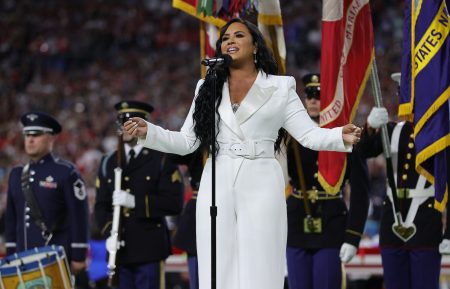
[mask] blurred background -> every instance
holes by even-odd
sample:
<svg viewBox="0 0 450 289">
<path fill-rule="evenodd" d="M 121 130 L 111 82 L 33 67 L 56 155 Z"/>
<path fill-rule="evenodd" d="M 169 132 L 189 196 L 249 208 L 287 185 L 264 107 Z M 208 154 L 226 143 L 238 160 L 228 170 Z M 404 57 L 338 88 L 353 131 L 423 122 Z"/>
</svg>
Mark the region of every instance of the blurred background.
<svg viewBox="0 0 450 289">
<path fill-rule="evenodd" d="M 181 126 L 192 100 L 196 82 L 200 76 L 199 23 L 197 19 L 172 7 L 171 1 L 151 0 L 1 0 L 0 6 L 0 215 L 3 216 L 6 204 L 7 181 L 10 170 L 15 166 L 26 162 L 27 158 L 23 151 L 23 141 L 19 119 L 22 113 L 31 110 L 43 110 L 55 116 L 63 124 L 63 132 L 59 135 L 56 146 L 56 154 L 75 163 L 81 171 L 88 188 L 91 210 L 95 196 L 95 180 L 101 155 L 116 149 L 115 103 L 123 99 L 132 99 L 149 102 L 156 108 L 151 120 L 169 129 L 177 129 Z M 298 95 L 303 96 L 302 76 L 311 72 L 320 72 L 321 22 L 322 1 L 303 1 L 281 0 L 281 4 L 287 51 L 287 74 L 296 77 Z M 373 0 L 371 4 L 375 36 L 375 49 L 384 104 L 389 109 L 391 119 L 397 118 L 397 84 L 389 78 L 392 73 L 400 71 L 404 2 L 391 0 Z M 370 160 L 372 208 L 367 228 L 367 242 L 376 242 L 378 212 L 385 189 L 384 163 L 382 158 Z M 373 104 L 370 84 L 368 84 L 356 116 L 355 123 L 362 126 Z M 4 251 L 3 242 L 0 238 L 0 250 Z M 0 230 L 3 235 L 3 219 Z"/>
</svg>

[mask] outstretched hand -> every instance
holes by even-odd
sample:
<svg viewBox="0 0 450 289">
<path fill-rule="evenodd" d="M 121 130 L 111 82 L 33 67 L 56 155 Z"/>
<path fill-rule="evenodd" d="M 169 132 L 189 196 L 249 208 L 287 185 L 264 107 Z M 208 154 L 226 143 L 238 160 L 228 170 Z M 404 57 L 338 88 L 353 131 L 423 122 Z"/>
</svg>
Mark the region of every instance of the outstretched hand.
<svg viewBox="0 0 450 289">
<path fill-rule="evenodd" d="M 362 129 L 358 127 L 353 124 L 348 124 L 344 126 L 342 130 L 342 137 L 344 141 L 345 144 L 352 145 L 356 144 L 360 141 Z"/>
<path fill-rule="evenodd" d="M 132 136 L 137 137 L 145 137 L 147 133 L 147 124 L 144 119 L 137 117 L 132 117 L 124 123 L 123 128 L 125 132 Z"/>
</svg>

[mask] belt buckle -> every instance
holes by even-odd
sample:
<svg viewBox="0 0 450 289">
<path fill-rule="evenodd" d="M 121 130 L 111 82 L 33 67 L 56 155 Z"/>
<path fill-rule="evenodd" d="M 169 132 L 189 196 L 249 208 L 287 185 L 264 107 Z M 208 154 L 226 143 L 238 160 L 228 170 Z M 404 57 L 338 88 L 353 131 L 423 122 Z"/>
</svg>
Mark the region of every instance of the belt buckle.
<svg viewBox="0 0 450 289">
<path fill-rule="evenodd" d="M 234 143 L 230 146 L 229 150 L 235 154 L 240 156 L 245 155 L 245 154 L 247 150 L 244 143 Z"/>
<path fill-rule="evenodd" d="M 409 189 L 407 188 L 397 188 L 397 195 L 399 199 L 405 199 L 409 197 Z"/>
<path fill-rule="evenodd" d="M 247 150 L 248 158 L 251 159 L 255 159 L 256 153 L 256 142 L 252 140 L 249 140 L 247 146 Z"/>
<path fill-rule="evenodd" d="M 322 219 L 319 217 L 314 217 L 308 216 L 310 217 L 305 217 L 303 220 L 303 229 L 304 233 L 309 234 L 314 233 L 318 234 L 322 233 Z"/>
<path fill-rule="evenodd" d="M 307 191 L 306 194 L 307 194 L 307 198 L 313 203 L 315 203 L 318 199 L 319 201 L 319 194 L 318 190 L 310 190 L 312 191 Z"/>
</svg>

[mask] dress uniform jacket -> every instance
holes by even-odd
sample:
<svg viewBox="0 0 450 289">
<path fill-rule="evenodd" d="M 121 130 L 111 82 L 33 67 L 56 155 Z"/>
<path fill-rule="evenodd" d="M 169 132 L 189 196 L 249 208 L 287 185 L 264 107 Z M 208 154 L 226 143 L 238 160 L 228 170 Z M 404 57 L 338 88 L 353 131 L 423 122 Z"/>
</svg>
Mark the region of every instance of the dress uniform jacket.
<svg viewBox="0 0 450 289">
<path fill-rule="evenodd" d="M 178 214 L 182 211 L 184 186 L 178 170 L 176 166 L 166 154 L 144 148 L 131 164 L 122 166 L 122 189 L 135 196 L 135 209 L 122 208 L 120 219 L 120 238 L 126 244 L 117 251 L 117 264 L 122 265 L 141 263 L 155 262 L 166 259 L 171 253 L 171 244 L 165 216 Z M 117 166 L 117 152 L 103 158 L 99 169 L 97 185 L 97 193 L 95 209 L 96 219 L 105 237 L 109 236 L 111 228 L 113 207 L 112 202 L 112 196 L 114 189 L 114 170 Z"/>
<path fill-rule="evenodd" d="M 88 229 L 88 207 L 85 186 L 79 172 L 72 163 L 54 156 L 53 154 L 48 154 L 36 163 L 31 163 L 29 169 L 31 190 L 34 195 L 46 225 L 54 233 L 48 245 L 55 244 L 63 246 L 69 261 L 84 261 L 87 253 Z M 31 216 L 21 185 L 21 178 L 23 167 L 16 167 L 11 172 L 9 180 L 6 219 L 6 233 L 7 254 L 45 246 L 45 241 L 42 236 L 41 231 Z"/>
<path fill-rule="evenodd" d="M 414 224 L 416 227 L 416 234 L 405 243 L 392 232 L 392 225 L 394 221 L 391 202 L 386 195 L 383 205 L 380 228 L 380 247 L 427 248 L 436 248 L 442 240 L 442 214 L 434 208 L 434 197 L 429 197 L 424 203 L 419 206 L 417 213 L 414 219 Z M 415 169 L 415 152 L 413 136 L 413 125 L 409 122 L 405 122 L 400 132 L 398 147 L 397 184 L 399 209 L 404 221 L 410 207 L 412 199 L 403 197 L 407 194 L 407 189 L 415 189 L 418 181 L 419 175 Z M 367 157 L 373 157 L 382 153 L 381 133 L 375 133 L 373 129 L 365 130 L 361 142 Z M 389 123 L 388 128 L 389 136 L 392 142 L 392 134 L 396 123 Z M 428 188 L 432 185 L 427 182 L 424 188 Z M 450 214 L 447 214 L 447 219 L 449 219 Z M 448 229 L 446 234 L 448 236 Z"/>
<path fill-rule="evenodd" d="M 274 145 L 279 129 L 283 127 L 295 138 L 307 147 L 318 150 L 335 150 L 346 151 L 350 149 L 344 145 L 342 138 L 342 128 L 328 129 L 318 128 L 309 117 L 295 90 L 295 81 L 292 77 L 267 75 L 260 72 L 235 114 L 232 109 L 227 81 L 223 85 L 221 102 L 218 108 L 220 116 L 217 139 L 220 148 L 216 160 L 216 169 L 217 235 L 217 287 L 231 289 L 255 288 L 264 289 L 277 289 L 283 287 L 287 230 L 287 217 L 284 193 L 285 184 L 282 170 L 274 155 Z M 199 264 L 200 289 L 210 288 L 211 280 L 211 243 L 210 218 L 212 166 L 210 157 L 206 162 L 202 176 L 197 201 L 196 221 L 197 229 L 197 252 Z M 195 100 L 180 132 L 169 131 L 148 122 L 146 139 L 140 138 L 139 143 L 156 150 L 184 155 L 195 151 L 200 144 L 194 132 L 193 113 L 195 106 Z M 196 93 L 203 82 L 202 79 L 197 85 Z"/>
<path fill-rule="evenodd" d="M 288 247 L 311 249 L 326 248 L 338 248 L 345 242 L 358 247 L 360 239 L 362 235 L 368 210 L 368 175 L 366 161 L 360 156 L 357 145 L 352 153 L 348 155 L 346 172 L 343 183 L 348 179 L 351 185 L 350 206 L 349 212 L 342 196 L 342 192 L 337 193 L 337 198 L 332 198 L 328 200 L 308 200 L 313 218 L 321 218 L 322 222 L 322 233 L 305 233 L 304 228 L 304 220 L 306 216 L 303 198 L 301 194 L 301 190 L 294 150 L 299 148 L 302 169 L 308 194 L 316 194 L 320 197 L 326 194 L 318 181 L 318 152 L 306 148 L 298 144 L 294 147 L 294 140 L 291 140 L 288 146 L 288 171 L 294 191 L 287 199 L 288 223 Z M 327 195 L 331 197 L 334 195 Z"/>
<path fill-rule="evenodd" d="M 189 165 L 188 166 L 190 177 L 190 184 L 193 191 L 192 197 L 187 202 L 179 219 L 176 233 L 174 234 L 173 245 L 187 252 L 189 256 L 197 256 L 196 237 L 196 225 L 195 221 L 197 197 L 197 193 L 199 188 L 201 175 L 203 170 L 203 155 L 198 151 L 186 156 L 176 158 L 177 163 Z"/>
</svg>

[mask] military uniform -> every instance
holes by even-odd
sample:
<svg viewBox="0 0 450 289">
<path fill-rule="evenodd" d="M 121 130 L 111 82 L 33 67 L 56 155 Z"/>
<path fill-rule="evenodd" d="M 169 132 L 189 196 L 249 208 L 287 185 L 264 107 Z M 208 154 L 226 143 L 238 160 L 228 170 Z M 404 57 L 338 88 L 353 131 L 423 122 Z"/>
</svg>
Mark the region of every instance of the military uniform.
<svg viewBox="0 0 450 289">
<path fill-rule="evenodd" d="M 443 238 L 442 214 L 434 208 L 434 187 L 415 171 L 415 152 L 413 134 L 413 124 L 409 122 L 400 123 L 387 123 L 388 131 L 391 142 L 392 161 L 396 178 L 398 203 L 398 209 L 401 213 L 405 226 L 415 226 L 416 232 L 411 238 L 405 241 L 394 234 L 392 227 L 394 223 L 393 210 L 390 198 L 386 195 L 383 205 L 380 228 L 380 244 L 386 289 L 406 288 L 439 288 L 439 279 L 441 258 L 438 247 Z M 361 139 L 361 144 L 367 157 L 374 157 L 382 153 L 382 145 L 380 133 L 368 128 Z M 449 214 L 447 214 L 447 224 L 450 224 L 449 219 Z M 448 229 L 445 234 L 448 240 Z"/>
<path fill-rule="evenodd" d="M 327 194 L 319 183 L 318 178 L 318 152 L 304 147 L 291 139 L 287 149 L 288 172 L 294 192 L 287 198 L 288 228 L 287 251 L 288 281 L 290 289 L 333 288 L 341 288 L 342 279 L 341 262 L 339 255 L 339 251 L 344 242 L 357 247 L 361 238 L 368 210 L 368 175 L 365 160 L 361 158 L 357 146 L 355 146 L 352 153 L 348 154 L 346 172 L 343 183 L 348 179 L 351 185 L 350 206 L 350 211 L 348 211 L 341 191 L 335 195 Z M 299 163 L 303 172 L 306 189 L 307 204 L 311 214 L 313 225 L 308 226 L 307 213 L 299 175 Z M 312 87 L 307 87 L 307 97 L 318 97 L 319 90 L 317 85 Z M 306 85 L 311 82 L 313 76 L 309 75 L 304 81 Z"/>
<path fill-rule="evenodd" d="M 30 191 L 34 195 L 34 199 L 41 212 L 42 220 L 48 228 L 48 233 L 53 234 L 46 244 L 41 227 L 37 224 L 30 207 L 33 207 L 29 203 L 22 188 L 22 178 L 23 166 L 17 167 L 12 170 L 9 178 L 6 217 L 6 229 L 5 233 L 7 253 L 8 255 L 13 253 L 53 244 L 63 245 L 69 261 L 84 261 L 87 255 L 88 223 L 88 209 L 85 186 L 78 170 L 72 163 L 57 157 L 50 152 L 37 161 L 29 163 L 28 169 L 29 175 L 27 179 Z M 62 128 L 51 116 L 38 112 L 24 114 L 21 120 L 24 127 L 24 135 L 34 135 L 46 133 L 57 134 Z"/>
<path fill-rule="evenodd" d="M 196 244 L 196 213 L 197 193 L 200 185 L 200 181 L 203 168 L 204 158 L 200 152 L 197 151 L 186 156 L 181 156 L 177 158 L 177 163 L 189 165 L 188 166 L 190 177 L 190 184 L 193 191 L 192 197 L 187 202 L 179 219 L 176 233 L 173 240 L 174 246 L 175 246 L 187 252 L 188 258 L 188 264 L 190 289 L 199 289 L 198 272 L 197 247 Z"/>
<path fill-rule="evenodd" d="M 176 215 L 182 211 L 184 187 L 180 174 L 177 167 L 166 154 L 138 146 L 130 146 L 125 143 L 124 150 L 125 156 L 131 149 L 139 151 L 134 157 L 123 165 L 121 188 L 135 197 L 135 205 L 134 209 L 122 208 L 120 219 L 120 239 L 124 241 L 124 245 L 118 250 L 116 262 L 119 266 L 119 288 L 150 288 L 159 289 L 164 283 L 164 275 L 163 262 L 171 253 L 171 245 L 169 233 L 165 217 L 169 215 Z M 102 159 L 98 173 L 95 215 L 103 234 L 108 237 L 111 229 L 113 208 L 112 201 L 115 181 L 114 170 L 117 166 L 117 151 Z M 148 113 L 152 110 L 145 104 L 129 101 L 131 102 L 121 102 L 116 107 L 121 115 L 130 112 L 129 116 L 141 116 L 140 111 Z"/>
<path fill-rule="evenodd" d="M 287 201 L 288 221 L 288 238 L 287 242 L 288 276 L 290 288 L 341 288 L 341 262 L 339 258 L 339 249 L 345 241 L 357 248 L 363 231 L 368 209 L 368 187 L 367 167 L 356 151 L 348 155 L 347 161 L 348 163 L 344 180 L 349 180 L 351 185 L 350 206 L 350 211 L 348 211 L 341 192 L 336 195 L 327 195 L 317 180 L 318 170 L 318 153 L 298 145 L 300 151 L 302 168 L 303 168 L 309 203 L 313 218 L 320 219 L 320 229 L 315 232 L 308 232 L 305 222 L 307 215 L 305 211 L 303 196 L 301 192 L 292 143 L 288 150 L 288 169 L 294 191 Z M 334 287 L 323 287 L 318 284 L 332 283 Z M 331 279 L 323 278 L 328 275 Z"/>
</svg>

